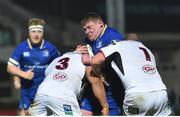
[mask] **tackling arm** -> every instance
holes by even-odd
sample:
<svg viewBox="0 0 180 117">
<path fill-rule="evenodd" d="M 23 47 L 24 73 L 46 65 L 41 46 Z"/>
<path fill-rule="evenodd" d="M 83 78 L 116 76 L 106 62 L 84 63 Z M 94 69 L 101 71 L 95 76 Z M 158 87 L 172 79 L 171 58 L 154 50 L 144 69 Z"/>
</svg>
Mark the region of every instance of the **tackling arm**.
<svg viewBox="0 0 180 117">
<path fill-rule="evenodd" d="M 92 68 L 93 67 L 90 66 L 86 67 L 86 74 L 87 78 L 91 84 L 92 85 L 92 89 L 94 94 L 99 101 L 102 107 L 102 115 L 107 116 L 109 113 L 109 107 L 106 99 L 106 95 L 104 87 L 102 82 L 100 78 L 92 76 L 90 74 L 92 70 Z"/>
</svg>

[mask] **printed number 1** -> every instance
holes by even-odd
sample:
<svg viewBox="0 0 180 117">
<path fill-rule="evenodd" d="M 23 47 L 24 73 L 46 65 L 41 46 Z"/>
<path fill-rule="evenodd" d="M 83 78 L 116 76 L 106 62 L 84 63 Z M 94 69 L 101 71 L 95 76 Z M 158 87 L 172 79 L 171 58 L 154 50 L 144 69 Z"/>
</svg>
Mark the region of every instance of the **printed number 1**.
<svg viewBox="0 0 180 117">
<path fill-rule="evenodd" d="M 145 48 L 141 47 L 138 48 L 141 49 L 143 52 L 147 61 L 151 61 L 151 60 L 150 56 L 148 52 Z"/>
</svg>

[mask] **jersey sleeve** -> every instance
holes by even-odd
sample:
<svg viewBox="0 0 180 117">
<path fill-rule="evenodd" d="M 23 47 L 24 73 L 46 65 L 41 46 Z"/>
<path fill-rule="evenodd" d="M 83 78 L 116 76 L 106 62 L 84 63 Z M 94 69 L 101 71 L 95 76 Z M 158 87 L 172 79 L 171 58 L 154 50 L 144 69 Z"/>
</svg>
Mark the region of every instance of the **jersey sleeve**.
<svg viewBox="0 0 180 117">
<path fill-rule="evenodd" d="M 109 28 L 107 35 L 108 34 L 107 36 L 109 37 L 105 39 L 107 40 L 104 42 L 106 42 L 106 46 L 107 46 L 113 42 L 114 41 L 120 41 L 124 40 L 124 39 L 123 35 L 119 32 L 112 28 Z"/>
<path fill-rule="evenodd" d="M 58 49 L 54 46 L 52 45 L 50 53 L 51 57 L 52 61 L 53 60 L 61 55 L 60 51 L 58 51 Z"/>
<path fill-rule="evenodd" d="M 8 61 L 8 64 L 10 64 L 14 65 L 18 67 L 20 66 L 20 62 L 23 55 L 23 47 L 19 46 L 14 50 L 14 51 Z"/>
<path fill-rule="evenodd" d="M 113 44 L 109 44 L 111 45 L 101 48 L 100 50 L 106 58 L 115 52 L 116 52 L 117 48 L 117 46 Z"/>
</svg>

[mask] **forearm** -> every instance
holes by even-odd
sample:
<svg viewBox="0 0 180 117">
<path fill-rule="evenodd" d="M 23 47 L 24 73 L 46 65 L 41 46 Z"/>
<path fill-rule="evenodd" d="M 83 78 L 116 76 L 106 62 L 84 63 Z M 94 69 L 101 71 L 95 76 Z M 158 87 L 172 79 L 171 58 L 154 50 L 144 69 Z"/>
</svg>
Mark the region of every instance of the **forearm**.
<svg viewBox="0 0 180 117">
<path fill-rule="evenodd" d="M 99 101 L 102 108 L 102 115 L 106 116 L 109 115 L 109 107 L 106 97 L 106 95 L 103 83 L 102 83 L 101 79 L 98 78 L 95 80 L 99 79 L 98 80 L 97 82 L 92 84 L 92 89 L 95 96 Z"/>
<path fill-rule="evenodd" d="M 86 67 L 86 75 L 90 83 L 91 83 L 93 92 L 95 96 L 99 101 L 101 106 L 102 106 L 102 114 L 104 115 L 108 115 L 109 110 L 108 109 L 108 104 L 107 102 L 105 90 L 102 82 L 100 78 L 96 77 L 95 77 L 91 75 L 90 74 L 92 70 L 92 67 L 90 66 L 88 67 Z"/>
<path fill-rule="evenodd" d="M 11 65 L 8 65 L 7 68 L 7 72 L 12 74 L 13 75 L 19 76 L 22 77 L 24 76 L 24 71 L 21 70 L 15 66 Z"/>
<path fill-rule="evenodd" d="M 101 79 L 97 78 L 99 80 L 97 82 L 92 84 L 92 88 L 93 92 L 96 97 L 96 99 L 97 97 L 100 103 L 102 107 L 103 106 L 107 105 L 106 95 L 104 87 L 102 82 Z"/>
</svg>

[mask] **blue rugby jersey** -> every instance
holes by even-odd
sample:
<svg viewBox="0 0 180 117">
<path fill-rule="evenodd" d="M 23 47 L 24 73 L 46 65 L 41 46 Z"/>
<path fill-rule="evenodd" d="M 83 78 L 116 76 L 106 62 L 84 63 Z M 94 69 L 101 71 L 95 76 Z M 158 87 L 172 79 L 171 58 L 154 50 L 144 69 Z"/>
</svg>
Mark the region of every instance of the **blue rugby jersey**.
<svg viewBox="0 0 180 117">
<path fill-rule="evenodd" d="M 42 40 L 41 44 L 34 46 L 32 46 L 29 39 L 28 39 L 20 43 L 20 44 L 15 50 L 10 58 L 8 62 L 20 68 L 21 70 L 26 71 L 33 68 L 34 76 L 32 80 L 26 80 L 28 79 L 21 78 L 21 94 L 22 96 L 25 95 L 32 101 L 33 100 L 36 93 L 38 87 L 45 77 L 45 70 L 50 63 L 57 57 L 58 57 L 60 53 L 59 52 L 56 47 L 49 42 L 45 40 Z M 27 102 L 22 102 L 25 103 Z M 29 107 L 29 104 L 28 105 Z"/>
<path fill-rule="evenodd" d="M 26 71 L 30 69 L 33 69 L 33 71 L 35 74 L 34 78 L 32 80 L 33 83 L 30 85 L 37 85 L 40 83 L 41 83 L 45 76 L 44 75 L 45 70 L 47 67 L 51 62 L 55 58 L 59 56 L 59 53 L 55 46 L 53 45 L 49 42 L 45 40 L 43 40 L 41 44 L 39 46 L 35 47 L 33 47 L 30 43 L 29 39 L 24 41 L 15 49 L 15 50 L 12 55 L 10 59 L 9 58 L 9 62 L 13 63 L 14 65 L 19 66 L 21 70 Z M 30 80 L 22 79 L 21 78 L 22 82 L 22 87 L 27 87 L 27 86 L 23 84 Z"/>
<path fill-rule="evenodd" d="M 92 49 L 94 54 L 97 54 L 101 48 L 110 45 L 113 40 L 117 40 L 117 41 L 125 39 L 123 37 L 123 35 L 113 28 L 105 26 L 105 28 L 103 32 L 100 36 L 99 38 L 92 42 L 88 39 L 86 37 L 85 42 L 86 43 L 90 45 Z"/>
<path fill-rule="evenodd" d="M 102 33 L 98 38 L 94 41 L 93 42 L 86 38 L 85 41 L 85 43 L 89 44 L 91 47 L 94 54 L 97 54 L 100 50 L 103 47 L 107 46 L 113 42 L 111 41 L 119 41 L 124 40 L 124 38 L 122 34 L 113 28 L 109 27 L 108 28 L 106 24 L 104 30 Z M 119 107 L 114 98 L 112 95 L 112 90 L 111 85 L 110 83 L 110 87 L 105 87 L 107 100 L 110 108 L 109 113 L 111 115 L 119 115 L 120 113 L 118 109 L 119 109 Z M 92 111 L 92 107 L 91 106 L 92 104 L 88 103 L 92 101 L 87 102 L 88 98 L 90 98 L 88 94 L 87 98 L 86 95 L 83 103 L 83 106 L 80 108 L 85 109 L 91 111 Z"/>
</svg>

